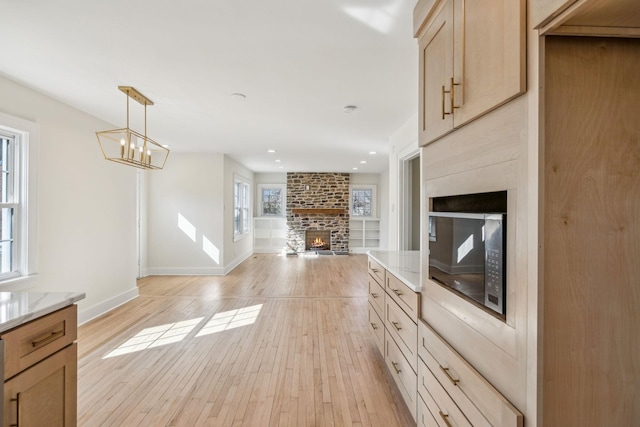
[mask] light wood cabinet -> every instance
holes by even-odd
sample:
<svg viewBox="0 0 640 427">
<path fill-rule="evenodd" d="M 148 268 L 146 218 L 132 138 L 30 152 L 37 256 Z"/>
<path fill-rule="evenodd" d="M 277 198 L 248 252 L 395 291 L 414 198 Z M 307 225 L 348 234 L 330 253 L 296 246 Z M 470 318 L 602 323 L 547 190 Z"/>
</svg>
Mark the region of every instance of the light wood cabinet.
<svg viewBox="0 0 640 427">
<path fill-rule="evenodd" d="M 419 144 L 424 145 L 477 118 L 483 114 L 503 104 L 526 90 L 525 0 L 478 0 L 474 1 L 450 0 L 435 2 L 429 12 L 425 13 L 422 4 L 429 0 L 421 0 L 414 13 L 414 19 L 425 19 L 424 23 L 413 23 L 418 32 L 420 57 L 419 64 Z"/>
<path fill-rule="evenodd" d="M 29 426 L 74 427 L 77 421 L 77 346 L 74 342 L 77 337 L 77 309 L 75 304 L 22 325 L 6 332 L 0 336 L 5 345 L 5 373 L 3 415 L 3 426 L 19 425 L 25 427 Z"/>
</svg>

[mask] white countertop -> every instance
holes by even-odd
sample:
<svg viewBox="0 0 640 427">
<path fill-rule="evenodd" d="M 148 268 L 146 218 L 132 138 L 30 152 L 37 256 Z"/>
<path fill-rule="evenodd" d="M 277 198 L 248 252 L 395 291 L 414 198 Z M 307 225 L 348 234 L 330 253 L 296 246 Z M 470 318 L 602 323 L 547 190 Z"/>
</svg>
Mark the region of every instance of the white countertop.
<svg viewBox="0 0 640 427">
<path fill-rule="evenodd" d="M 0 292 L 0 332 L 3 332 L 32 320 L 73 304 L 76 302 L 85 298 L 85 294 L 78 292 Z"/>
<path fill-rule="evenodd" d="M 368 255 L 381 265 L 415 292 L 421 292 L 420 265 L 420 251 L 383 251 L 374 250 L 368 251 Z"/>
</svg>

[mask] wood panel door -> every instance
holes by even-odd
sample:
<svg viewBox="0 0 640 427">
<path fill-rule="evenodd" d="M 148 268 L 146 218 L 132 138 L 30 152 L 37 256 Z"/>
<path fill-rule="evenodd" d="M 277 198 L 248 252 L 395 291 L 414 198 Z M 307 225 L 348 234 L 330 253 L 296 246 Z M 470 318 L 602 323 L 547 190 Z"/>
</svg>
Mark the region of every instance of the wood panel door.
<svg viewBox="0 0 640 427">
<path fill-rule="evenodd" d="M 449 132 L 453 129 L 453 115 L 451 110 L 450 81 L 453 74 L 453 0 L 448 0 L 435 17 L 419 41 L 420 56 L 419 61 L 419 144 L 424 145 Z"/>
<path fill-rule="evenodd" d="M 640 72 L 640 39 L 626 39 L 577 37 L 547 37 L 545 41 L 544 110 L 544 191 L 541 197 L 543 212 L 543 284 L 542 331 L 543 355 L 543 425 L 610 426 L 640 426 L 640 333 L 640 146 Z"/>
<path fill-rule="evenodd" d="M 23 427 L 37 427 L 41 426 L 56 427 L 75 427 L 77 420 L 77 343 L 69 346 L 38 363 L 5 382 L 4 387 L 4 426 L 16 425 Z"/>
</svg>

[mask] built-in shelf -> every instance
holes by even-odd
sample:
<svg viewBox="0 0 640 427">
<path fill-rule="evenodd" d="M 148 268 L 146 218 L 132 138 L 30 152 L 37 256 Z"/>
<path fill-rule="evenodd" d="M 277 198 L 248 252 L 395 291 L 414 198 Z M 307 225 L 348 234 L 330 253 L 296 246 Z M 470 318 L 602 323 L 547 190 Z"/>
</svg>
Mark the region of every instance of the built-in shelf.
<svg viewBox="0 0 640 427">
<path fill-rule="evenodd" d="M 287 238 L 287 227 L 286 218 L 282 217 L 273 217 L 263 216 L 254 218 L 254 252 L 259 253 L 279 253 L 283 251 L 286 246 Z"/>
<path fill-rule="evenodd" d="M 349 222 L 350 226 L 349 233 L 349 248 L 350 252 L 358 253 L 362 253 L 372 249 L 378 249 L 380 245 L 380 221 L 378 218 L 356 219 L 351 218 Z"/>
</svg>

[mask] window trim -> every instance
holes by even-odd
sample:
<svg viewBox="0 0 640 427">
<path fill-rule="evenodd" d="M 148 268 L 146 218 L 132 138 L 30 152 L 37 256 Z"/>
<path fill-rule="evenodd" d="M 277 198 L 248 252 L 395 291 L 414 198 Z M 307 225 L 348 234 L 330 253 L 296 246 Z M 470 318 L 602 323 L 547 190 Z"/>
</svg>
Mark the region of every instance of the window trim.
<svg viewBox="0 0 640 427">
<path fill-rule="evenodd" d="M 377 218 L 377 184 L 352 184 L 349 188 L 349 207 L 350 217 L 354 219 L 368 219 Z M 367 216 L 363 215 L 355 215 L 353 208 L 353 190 L 371 190 L 372 194 L 371 201 L 371 215 Z"/>
<path fill-rule="evenodd" d="M 15 232 L 14 237 L 15 265 L 14 272 L 0 276 L 0 287 L 36 274 L 38 269 L 37 199 L 37 164 L 40 135 L 40 128 L 37 123 L 0 113 L 0 131 L 5 135 L 16 136 L 18 177 L 14 185 L 20 186 L 18 193 L 18 200 L 13 201 L 19 206 L 19 210 L 14 219 Z"/>
<path fill-rule="evenodd" d="M 281 218 L 286 216 L 286 184 L 258 184 L 256 196 L 257 196 L 257 208 L 258 206 L 257 216 L 262 217 Z M 276 189 L 281 191 L 281 213 L 273 215 L 264 213 L 263 204 L 263 195 L 262 193 L 264 189 L 270 190 L 274 190 Z"/>
<path fill-rule="evenodd" d="M 247 236 L 251 233 L 251 184 L 249 180 L 239 175 L 234 174 L 233 189 L 233 220 L 234 242 L 239 240 Z M 241 184 L 245 187 L 244 198 L 244 206 L 238 207 L 236 204 L 236 185 Z M 236 217 L 235 215 L 236 209 L 241 209 L 241 213 L 240 224 L 246 224 L 246 229 L 238 230 L 236 228 Z M 243 211 L 245 215 L 241 215 Z"/>
</svg>

